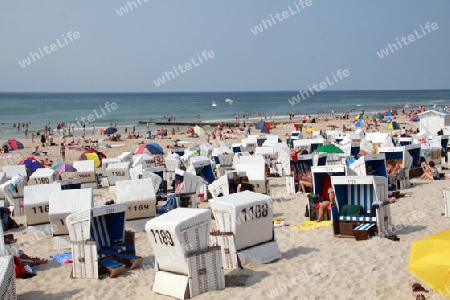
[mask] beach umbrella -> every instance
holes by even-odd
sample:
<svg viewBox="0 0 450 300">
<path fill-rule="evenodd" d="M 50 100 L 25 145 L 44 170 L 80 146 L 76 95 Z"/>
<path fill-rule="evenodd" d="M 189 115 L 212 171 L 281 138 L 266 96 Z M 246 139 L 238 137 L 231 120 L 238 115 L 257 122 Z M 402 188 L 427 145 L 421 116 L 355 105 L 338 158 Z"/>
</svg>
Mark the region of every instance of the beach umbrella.
<svg viewBox="0 0 450 300">
<path fill-rule="evenodd" d="M 450 230 L 446 230 L 416 241 L 411 243 L 411 247 L 410 258 L 408 266 L 409 271 L 428 285 L 434 290 L 442 294 L 450 296 L 450 260 L 447 258 L 450 257 Z"/>
<path fill-rule="evenodd" d="M 164 152 L 162 148 L 159 144 L 155 143 L 147 143 L 145 145 L 152 155 L 153 154 L 157 155 L 159 154 L 163 154 Z"/>
<path fill-rule="evenodd" d="M 319 130 L 313 127 L 311 127 L 309 128 L 305 131 L 310 132 L 318 131 Z"/>
<path fill-rule="evenodd" d="M 359 120 L 355 123 L 355 127 L 362 127 L 366 124 L 365 123 L 364 119 L 357 119 Z"/>
<path fill-rule="evenodd" d="M 29 169 L 32 172 L 36 171 L 39 168 L 45 168 L 45 166 L 44 166 L 33 157 L 27 157 L 18 164 L 19 165 L 26 165 Z"/>
<path fill-rule="evenodd" d="M 262 129 L 265 123 L 266 122 L 262 120 L 258 122 L 256 126 L 256 129 Z"/>
<path fill-rule="evenodd" d="M 384 115 L 380 113 L 378 113 L 374 115 L 373 118 L 376 119 L 383 119 L 384 117 Z"/>
<path fill-rule="evenodd" d="M 134 154 L 144 154 L 151 155 L 150 151 L 147 149 L 146 145 L 140 145 L 134 152 Z"/>
<path fill-rule="evenodd" d="M 323 145 L 315 150 L 315 152 L 330 153 L 344 153 L 343 150 L 338 147 L 331 145 Z"/>
<path fill-rule="evenodd" d="M 391 116 L 392 116 L 391 112 L 390 111 L 386 111 L 385 114 L 386 117 Z"/>
<path fill-rule="evenodd" d="M 100 128 L 97 132 L 97 134 L 103 134 L 103 132 L 107 129 L 105 128 Z"/>
<path fill-rule="evenodd" d="M 197 125 L 194 127 L 194 131 L 197 135 L 201 136 L 199 135 L 204 135 L 206 134 L 205 130 L 201 127 Z"/>
<path fill-rule="evenodd" d="M 14 139 L 10 139 L 4 143 L 2 147 L 8 146 L 9 150 L 16 150 L 23 149 L 24 147 L 22 143 Z"/>
<path fill-rule="evenodd" d="M 308 118 L 307 114 L 306 116 L 305 114 L 303 117 L 302 115 L 302 120 L 307 120 Z"/>
<path fill-rule="evenodd" d="M 67 164 L 62 164 L 51 167 L 50 168 L 60 173 L 67 172 L 77 172 L 77 169 L 72 166 L 73 165 Z"/>
<path fill-rule="evenodd" d="M 117 128 L 113 127 L 110 127 L 106 129 L 103 133 L 105 135 L 109 135 L 113 134 L 117 132 Z"/>
<path fill-rule="evenodd" d="M 400 126 L 397 122 L 393 121 L 392 122 L 388 124 L 387 129 L 392 130 L 400 130 Z"/>
<path fill-rule="evenodd" d="M 91 149 L 86 151 L 82 154 L 80 156 L 78 159 L 79 160 L 93 160 L 94 162 L 94 166 L 97 167 L 101 166 L 101 162 L 103 158 L 106 158 L 106 156 L 101 152 L 94 150 Z"/>
</svg>

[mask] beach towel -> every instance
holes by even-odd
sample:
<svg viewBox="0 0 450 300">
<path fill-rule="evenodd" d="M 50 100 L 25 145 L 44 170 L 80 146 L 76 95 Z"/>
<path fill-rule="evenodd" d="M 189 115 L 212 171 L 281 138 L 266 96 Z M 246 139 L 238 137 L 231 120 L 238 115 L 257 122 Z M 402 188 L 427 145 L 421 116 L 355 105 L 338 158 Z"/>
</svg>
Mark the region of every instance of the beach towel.
<svg viewBox="0 0 450 300">
<path fill-rule="evenodd" d="M 343 216 L 351 216 L 355 217 L 364 216 L 365 213 L 361 205 L 343 205 L 340 210 L 340 215 Z"/>
<path fill-rule="evenodd" d="M 55 261 L 62 265 L 65 264 L 72 263 L 72 253 L 70 252 L 65 252 L 61 254 L 55 254 L 50 256 L 50 258 L 51 258 Z"/>
<path fill-rule="evenodd" d="M 292 227 L 291 230 L 312 230 L 318 228 L 330 226 L 332 225 L 332 221 L 323 221 L 319 222 L 315 221 L 310 221 L 306 220 L 302 222 L 302 225 Z"/>
</svg>

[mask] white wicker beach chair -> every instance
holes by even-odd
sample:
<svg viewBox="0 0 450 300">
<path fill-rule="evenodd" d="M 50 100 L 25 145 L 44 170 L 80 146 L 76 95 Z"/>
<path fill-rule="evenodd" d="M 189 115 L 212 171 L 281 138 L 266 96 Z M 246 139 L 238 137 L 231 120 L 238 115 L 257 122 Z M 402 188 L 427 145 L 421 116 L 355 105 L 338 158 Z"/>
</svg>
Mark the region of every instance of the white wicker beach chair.
<svg viewBox="0 0 450 300">
<path fill-rule="evenodd" d="M 95 170 L 95 165 L 93 160 L 83 160 L 81 161 L 74 161 L 73 166 L 77 170 L 76 175 L 81 179 L 82 183 L 85 187 L 97 188 L 97 180 Z"/>
<path fill-rule="evenodd" d="M 171 158 L 166 158 L 165 161 L 165 165 L 166 167 L 163 174 L 164 180 L 166 180 L 167 184 L 167 186 L 171 187 L 175 176 L 175 170 L 178 168 L 180 168 L 181 161 L 179 159 Z"/>
<path fill-rule="evenodd" d="M 351 237 L 355 236 L 354 229 L 360 225 L 365 224 L 375 224 L 377 233 L 382 234 L 389 235 L 392 225 L 389 202 L 388 201 L 388 186 L 386 177 L 376 176 L 332 176 L 331 180 L 336 197 L 337 205 L 331 207 L 334 236 Z M 344 216 L 340 215 L 343 205 L 358 205 L 362 207 L 367 216 L 354 217 L 350 216 Z"/>
<path fill-rule="evenodd" d="M 109 183 L 110 186 L 116 184 L 116 182 L 123 180 L 129 180 L 131 179 L 130 174 L 130 164 L 127 160 L 127 162 L 123 162 L 119 163 L 111 164 L 107 167 L 106 171 L 108 175 L 108 179 Z"/>
<path fill-rule="evenodd" d="M 266 194 L 268 190 L 267 187 L 267 182 L 265 174 L 265 163 L 264 159 L 262 155 L 255 155 L 248 156 L 241 156 L 239 163 L 236 164 L 236 171 L 245 173 L 248 178 L 250 183 L 254 186 L 254 191 L 260 193 Z"/>
<path fill-rule="evenodd" d="M 156 165 L 154 156 L 151 156 L 145 153 L 144 154 L 134 155 L 132 157 L 132 162 L 133 160 L 132 167 L 135 167 L 141 164 L 143 169 L 153 167 L 157 166 Z"/>
<path fill-rule="evenodd" d="M 29 181 L 30 185 L 47 184 L 49 184 L 57 181 L 57 174 L 54 170 L 47 168 L 39 168 L 30 176 Z"/>
<path fill-rule="evenodd" d="M 122 154 L 117 157 L 122 162 L 127 162 L 131 164 L 133 163 L 133 153 L 129 152 L 123 152 Z"/>
<path fill-rule="evenodd" d="M 145 223 L 156 216 L 156 196 L 154 188 L 154 181 L 149 178 L 136 180 L 124 180 L 116 183 L 116 190 L 118 203 L 123 203 L 127 205 L 126 214 L 127 226 L 134 231 L 143 231 L 145 227 Z M 156 174 L 155 176 L 159 178 Z"/>
<path fill-rule="evenodd" d="M 55 191 L 50 194 L 49 203 L 49 219 L 52 226 L 53 242 L 53 248 L 54 250 L 70 248 L 70 243 L 68 235 L 69 233 L 66 221 L 66 217 L 70 214 L 89 209 L 93 206 L 93 192 L 91 188 L 86 189 L 70 190 Z"/>
<path fill-rule="evenodd" d="M 19 216 L 24 214 L 23 206 L 24 188 L 26 184 L 25 178 L 21 183 L 17 184 L 17 192 L 16 189 L 12 187 L 11 180 L 7 181 L 1 185 L 0 184 L 0 188 L 3 192 L 3 194 L 5 198 L 5 206 L 9 206 L 13 212 L 14 217 L 15 216 Z"/>
<path fill-rule="evenodd" d="M 107 177 L 108 176 L 107 171 L 106 172 L 108 166 L 111 164 L 113 164 L 123 162 L 118 158 L 105 158 L 103 159 L 102 160 L 102 175 L 103 177 Z"/>
<path fill-rule="evenodd" d="M 26 217 L 26 222 L 27 226 L 45 224 L 50 223 L 49 218 L 49 199 L 51 193 L 57 191 L 61 191 L 61 183 L 53 183 L 51 184 L 42 184 L 26 186 L 24 189 L 24 209 Z"/>
<path fill-rule="evenodd" d="M 208 291 L 225 289 L 224 275 L 219 247 L 208 247 L 208 243 L 210 224 L 210 210 L 204 209 L 177 208 L 157 218 L 153 219 L 146 224 L 146 231 L 157 262 L 157 270 L 153 287 L 154 292 L 182 299 L 190 298 Z"/>
<path fill-rule="evenodd" d="M 247 262 L 264 263 L 269 263 L 281 257 L 273 232 L 273 200 L 267 195 L 246 191 L 239 193 L 212 199 L 209 202 L 214 215 L 217 227 L 219 232 L 211 233 L 211 242 L 219 245 L 222 249 L 222 260 L 227 264 L 223 267 L 230 268 L 238 268 L 236 254 L 243 265 Z"/>
<path fill-rule="evenodd" d="M 24 165 L 9 165 L 3 167 L 3 171 L 6 175 L 6 178 L 9 179 L 17 175 L 21 175 L 25 177 L 25 180 L 27 180 L 27 176 L 26 166 Z"/>
<path fill-rule="evenodd" d="M 219 195 L 226 196 L 224 195 L 229 195 L 228 175 L 223 175 L 208 186 L 208 189 L 212 196 L 213 197 L 218 197 Z"/>
<path fill-rule="evenodd" d="M 202 192 L 206 193 L 206 187 L 205 182 L 203 178 L 181 170 L 177 168 L 176 174 L 183 176 L 184 194 L 177 195 L 177 207 L 181 207 L 180 201 L 180 197 L 189 197 L 188 203 L 188 207 L 197 208 L 197 195 Z"/>
<path fill-rule="evenodd" d="M 131 263 L 131 269 L 138 267 L 143 259 L 133 254 L 123 254 L 132 251 L 134 254 L 134 241 L 127 242 L 125 229 L 125 219 L 126 203 L 112 205 L 103 205 L 69 215 L 66 219 L 72 245 L 73 265 L 73 278 L 98 278 L 100 273 L 99 270 L 99 264 L 104 266 L 110 273 L 110 277 L 115 277 L 123 272 L 126 266 L 121 261 Z"/>
<path fill-rule="evenodd" d="M 14 267 L 14 261 L 13 256 L 5 256 L 0 258 L 0 299 L 11 300 L 17 299 L 16 290 L 15 276 Z"/>
</svg>

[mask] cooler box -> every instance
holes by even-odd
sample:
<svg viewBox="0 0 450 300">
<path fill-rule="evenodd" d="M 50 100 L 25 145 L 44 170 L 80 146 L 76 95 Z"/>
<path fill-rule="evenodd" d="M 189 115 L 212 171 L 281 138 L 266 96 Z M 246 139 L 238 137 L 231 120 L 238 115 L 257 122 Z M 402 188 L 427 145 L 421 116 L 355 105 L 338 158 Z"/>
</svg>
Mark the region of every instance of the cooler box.
<svg viewBox="0 0 450 300">
<path fill-rule="evenodd" d="M 209 202 L 215 217 L 217 228 L 222 232 L 233 232 L 235 239 L 235 246 L 237 251 L 273 240 L 273 201 L 271 197 L 262 194 L 245 191 L 240 193 L 232 194 L 223 197 L 211 199 Z"/>
</svg>

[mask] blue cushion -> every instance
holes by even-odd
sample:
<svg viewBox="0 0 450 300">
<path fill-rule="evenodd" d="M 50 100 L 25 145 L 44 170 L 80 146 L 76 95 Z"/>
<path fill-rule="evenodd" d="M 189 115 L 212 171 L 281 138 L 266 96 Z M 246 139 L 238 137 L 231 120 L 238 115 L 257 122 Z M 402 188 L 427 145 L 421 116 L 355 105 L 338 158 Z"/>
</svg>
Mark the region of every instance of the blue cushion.
<svg viewBox="0 0 450 300">
<path fill-rule="evenodd" d="M 104 266 L 112 269 L 117 268 L 123 265 L 123 264 L 112 259 L 108 258 L 99 262 L 100 264 Z"/>
</svg>

